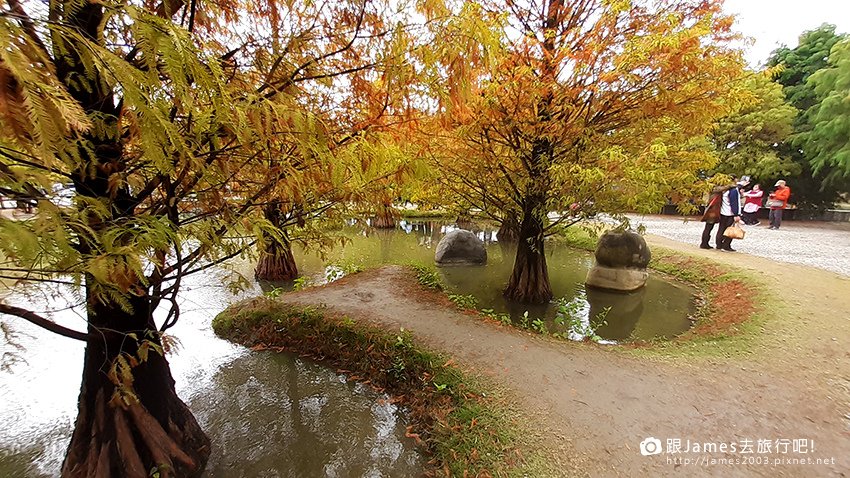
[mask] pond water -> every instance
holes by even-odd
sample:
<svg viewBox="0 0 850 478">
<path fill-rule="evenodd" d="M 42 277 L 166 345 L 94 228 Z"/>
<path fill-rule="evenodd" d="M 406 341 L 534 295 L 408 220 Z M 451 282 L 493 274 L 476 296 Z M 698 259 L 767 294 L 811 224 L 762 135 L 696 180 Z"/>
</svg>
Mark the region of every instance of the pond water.
<svg viewBox="0 0 850 478">
<path fill-rule="evenodd" d="M 169 357 L 179 396 L 187 403 L 214 444 L 205 476 L 216 477 L 347 477 L 351 476 L 400 477 L 420 475 L 423 466 L 413 440 L 405 437 L 406 420 L 402 411 L 366 386 L 348 382 L 334 371 L 287 354 L 251 351 L 215 337 L 209 325 L 213 316 L 237 299 L 262 293 L 256 283 L 240 295 L 232 295 L 223 284 L 227 281 L 221 270 L 190 277 L 180 294 L 181 320 L 169 331 L 182 343 L 179 351 Z M 4 318 L 5 326 L 16 335 L 15 342 L 25 349 L 21 351 L 0 338 L 0 353 L 8 369 L 0 372 L 0 477 L 26 477 L 57 476 L 73 427 L 84 353 L 82 343 L 54 335 L 22 321 Z M 53 315 L 59 323 L 84 330 L 84 319 L 66 311 Z M 42 309 L 61 306 L 63 298 L 45 296 Z M 32 303 L 13 296 L 8 301 L 24 306 Z M 250 272 L 250 265 L 238 264 L 244 273 Z M 15 355 L 24 361 L 13 362 Z"/>
<path fill-rule="evenodd" d="M 602 339 L 617 341 L 671 338 L 689 329 L 691 325 L 690 315 L 694 310 L 695 290 L 683 284 L 661 278 L 652 272 L 645 288 L 631 293 L 616 293 L 584 288 L 585 277 L 594 260 L 591 253 L 550 242 L 546 247 L 547 262 L 554 296 L 565 303 L 575 321 L 563 324 L 555 320 L 559 308 L 557 301 L 539 306 L 511 303 L 502 296 L 502 291 L 507 283 L 513 266 L 515 250 L 497 242 L 495 228 L 486 224 L 467 226 L 485 242 L 489 262 L 484 266 L 455 266 L 439 268 L 441 277 L 454 294 L 474 296 L 480 309 L 490 309 L 497 314 L 509 314 L 515 322 L 521 322 L 527 311 L 528 320 L 541 319 L 549 331 L 569 332 L 573 330 L 586 331 L 591 324 Z M 457 225 L 436 221 L 403 221 L 393 230 L 370 230 L 353 226 L 342 232 L 347 241 L 327 254 L 323 261 L 316 255 L 296 248 L 294 252 L 300 273 L 314 282 L 321 282 L 334 273 L 333 265 L 370 267 L 390 263 L 418 262 L 433 265 L 435 249 L 440 239 L 449 231 L 457 229 Z"/>
</svg>

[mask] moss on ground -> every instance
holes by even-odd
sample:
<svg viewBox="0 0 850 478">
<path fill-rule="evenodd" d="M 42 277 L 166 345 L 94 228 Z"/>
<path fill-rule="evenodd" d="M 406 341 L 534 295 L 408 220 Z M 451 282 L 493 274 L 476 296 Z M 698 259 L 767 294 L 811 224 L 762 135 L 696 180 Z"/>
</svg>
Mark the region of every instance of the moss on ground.
<svg viewBox="0 0 850 478">
<path fill-rule="evenodd" d="M 557 476 L 555 459 L 544 454 L 539 438 L 499 389 L 460 370 L 446 357 L 426 350 L 414 343 L 408 332 L 393 333 L 343 317 L 334 316 L 321 309 L 297 307 L 267 298 L 255 298 L 231 306 L 213 320 L 213 330 L 221 337 L 256 348 L 282 348 L 332 365 L 349 373 L 350 377 L 370 384 L 379 391 L 384 391 L 409 410 L 413 425 L 407 434 L 424 446 L 430 456 L 427 473 L 432 475 L 465 476 Z"/>
</svg>

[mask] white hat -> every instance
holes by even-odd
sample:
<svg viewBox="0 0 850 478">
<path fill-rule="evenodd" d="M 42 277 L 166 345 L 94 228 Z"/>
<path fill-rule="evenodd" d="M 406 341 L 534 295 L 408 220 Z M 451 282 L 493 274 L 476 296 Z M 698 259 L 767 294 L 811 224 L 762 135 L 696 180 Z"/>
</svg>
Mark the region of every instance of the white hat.
<svg viewBox="0 0 850 478">
<path fill-rule="evenodd" d="M 781 179 L 777 181 L 774 186 L 776 187 L 782 185 L 783 187 L 786 183 L 786 181 Z"/>
</svg>

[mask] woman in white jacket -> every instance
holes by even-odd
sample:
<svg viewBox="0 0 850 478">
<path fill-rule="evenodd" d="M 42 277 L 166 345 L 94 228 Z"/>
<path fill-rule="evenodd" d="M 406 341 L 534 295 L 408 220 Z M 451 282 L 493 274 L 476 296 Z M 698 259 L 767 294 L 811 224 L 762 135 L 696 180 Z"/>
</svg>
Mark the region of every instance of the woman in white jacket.
<svg viewBox="0 0 850 478">
<path fill-rule="evenodd" d="M 760 189 L 760 185 L 756 184 L 751 190 L 743 193 L 745 200 L 743 207 L 742 221 L 747 225 L 757 225 L 760 223 L 757 218 L 757 214 L 761 207 L 764 192 Z"/>
</svg>

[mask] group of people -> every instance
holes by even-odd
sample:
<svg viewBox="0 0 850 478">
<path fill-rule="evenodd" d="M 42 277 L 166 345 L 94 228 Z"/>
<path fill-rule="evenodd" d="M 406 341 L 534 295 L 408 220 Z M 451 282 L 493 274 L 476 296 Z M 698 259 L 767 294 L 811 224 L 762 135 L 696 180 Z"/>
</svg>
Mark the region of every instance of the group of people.
<svg viewBox="0 0 850 478">
<path fill-rule="evenodd" d="M 759 184 L 755 184 L 751 189 L 747 189 L 750 183 L 750 176 L 743 176 L 733 184 L 715 187 L 711 193 L 702 220 L 705 224 L 700 245 L 701 249 L 711 249 L 710 238 L 715 225 L 719 225 L 715 238 L 716 249 L 735 252 L 731 245 L 733 239 L 724 234 L 728 228 L 742 222 L 746 225 L 759 225 L 757 214 L 762 206 L 764 193 Z M 785 208 L 790 197 L 791 191 L 784 180 L 780 180 L 775 183 L 773 192 L 769 193 L 766 205 L 769 209 L 769 230 L 779 230 L 782 219 L 782 213 Z"/>
</svg>

